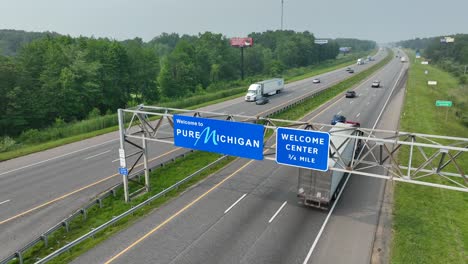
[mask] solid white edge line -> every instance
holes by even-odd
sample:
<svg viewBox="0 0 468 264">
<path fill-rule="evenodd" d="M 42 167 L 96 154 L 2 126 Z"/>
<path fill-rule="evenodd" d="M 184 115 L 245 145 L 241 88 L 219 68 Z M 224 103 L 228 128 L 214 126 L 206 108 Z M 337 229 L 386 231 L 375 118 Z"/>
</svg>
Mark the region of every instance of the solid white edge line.
<svg viewBox="0 0 468 264">
<path fill-rule="evenodd" d="M 27 168 L 33 166 L 38 165 L 42 163 L 57 159 L 63 157 L 76 153 L 82 151 L 99 146 L 110 142 L 119 140 L 119 138 L 111 140 L 95 145 L 91 146 L 81 149 L 58 156 L 45 160 L 31 164 L 18 168 L 4 172 L 0 173 L 0 175 L 2 175 L 19 170 Z"/>
<path fill-rule="evenodd" d="M 225 214 L 230 211 L 233 207 L 243 199 L 247 194 L 245 194 L 243 195 L 229 207 L 229 208 L 224 211 L 224 215 Z"/>
<path fill-rule="evenodd" d="M 348 175 L 345 182 L 342 187 L 339 194 L 335 200 L 335 201 L 327 216 L 318 233 L 303 263 L 303 264 L 307 264 L 321 236 L 328 222 L 330 217 L 333 212 L 336 205 L 350 177 L 350 175 Z"/>
<path fill-rule="evenodd" d="M 118 159 L 116 159 L 112 161 L 112 163 L 120 160 L 120 158 Z"/>
<path fill-rule="evenodd" d="M 281 206 L 271 218 L 268 222 L 269 223 L 271 223 L 274 219 L 279 213 L 287 203 L 287 201 L 285 201 Z"/>
<path fill-rule="evenodd" d="M 1 205 L 5 203 L 10 202 L 10 200 L 6 200 L 2 202 L 0 202 L 0 206 Z"/>
<path fill-rule="evenodd" d="M 112 150 L 108 150 L 106 151 L 101 153 L 95 154 L 97 155 L 90 156 L 82 160 L 87 160 L 101 155 L 107 153 L 111 151 Z"/>
<path fill-rule="evenodd" d="M 399 81 L 401 77 L 401 76 L 406 68 L 404 65 L 400 71 L 400 72 L 399 76 L 398 76 L 396 81 L 392 88 L 388 97 L 382 108 L 381 113 L 380 111 L 379 115 L 376 120 L 372 129 L 376 129 L 374 128 L 376 127 L 378 122 L 383 114 L 383 113 L 386 109 L 386 107 L 390 100 Z"/>
<path fill-rule="evenodd" d="M 321 228 L 304 261 L 303 264 L 307 264 L 316 246 L 330 217 L 334 209 L 336 204 L 345 188 L 346 185 L 350 177 L 350 175 L 349 174 L 345 182 L 330 211 L 321 227 Z M 395 84 L 393 87 L 389 97 L 387 99 L 383 107 L 381 112 L 377 118 L 373 126 L 374 130 L 376 126 L 385 109 L 388 102 L 402 74 L 405 67 L 402 67 L 402 68 Z"/>
</svg>

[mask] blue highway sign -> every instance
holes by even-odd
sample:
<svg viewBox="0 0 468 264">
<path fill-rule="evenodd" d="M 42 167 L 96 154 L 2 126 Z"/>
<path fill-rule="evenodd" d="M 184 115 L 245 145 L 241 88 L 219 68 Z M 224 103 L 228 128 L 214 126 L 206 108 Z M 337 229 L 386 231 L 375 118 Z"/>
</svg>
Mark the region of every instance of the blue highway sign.
<svg viewBox="0 0 468 264">
<path fill-rule="evenodd" d="M 329 133 L 316 131 L 304 130 L 279 127 L 277 131 L 276 162 L 281 164 L 305 168 L 322 171 L 328 171 L 328 162 L 330 139 Z"/>
<path fill-rule="evenodd" d="M 259 160 L 263 160 L 263 131 L 264 129 L 262 125 L 243 123 L 238 122 L 187 116 L 179 115 L 174 115 L 174 145 L 176 146 L 218 153 L 235 156 Z"/>
<path fill-rule="evenodd" d="M 119 173 L 122 175 L 128 176 L 128 169 L 123 167 L 119 167 Z"/>
</svg>

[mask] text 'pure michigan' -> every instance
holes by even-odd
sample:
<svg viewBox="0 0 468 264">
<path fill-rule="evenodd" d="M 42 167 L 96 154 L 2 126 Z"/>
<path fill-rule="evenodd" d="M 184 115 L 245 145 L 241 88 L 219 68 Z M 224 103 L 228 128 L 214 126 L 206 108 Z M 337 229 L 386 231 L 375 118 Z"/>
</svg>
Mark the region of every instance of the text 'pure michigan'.
<svg viewBox="0 0 468 264">
<path fill-rule="evenodd" d="M 201 139 L 201 143 L 206 144 L 212 143 L 214 145 L 219 145 L 220 143 L 225 144 L 230 144 L 249 147 L 260 148 L 260 140 L 252 140 L 247 138 L 232 136 L 227 135 L 217 134 L 217 130 L 211 129 L 211 127 L 205 127 L 201 132 L 197 131 L 190 130 L 184 129 L 176 129 L 176 135 L 179 136 L 196 139 L 194 146 L 197 146 Z M 176 121 L 181 121 L 180 119 Z"/>
<path fill-rule="evenodd" d="M 179 115 L 174 117 L 174 127 L 175 145 L 185 147 L 219 153 L 255 159 L 263 159 L 262 148 L 263 150 L 263 126 L 238 122 L 203 118 L 182 116 Z"/>
</svg>

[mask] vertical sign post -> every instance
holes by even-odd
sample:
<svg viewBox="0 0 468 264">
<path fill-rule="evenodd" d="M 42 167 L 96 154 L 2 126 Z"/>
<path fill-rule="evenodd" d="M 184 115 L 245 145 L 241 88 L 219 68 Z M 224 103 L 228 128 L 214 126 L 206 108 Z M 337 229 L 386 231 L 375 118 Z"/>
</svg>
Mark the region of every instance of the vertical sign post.
<svg viewBox="0 0 468 264">
<path fill-rule="evenodd" d="M 450 107 L 452 107 L 452 101 L 449 101 L 437 100 L 435 104 L 438 107 L 445 107 L 447 108 L 445 117 L 445 121 L 447 121 L 448 115 L 449 106 Z"/>
<path fill-rule="evenodd" d="M 244 48 L 247 47 L 252 47 L 253 45 L 253 39 L 248 37 L 240 38 L 241 37 L 230 38 L 230 45 L 233 47 L 239 47 L 241 51 L 241 78 L 243 81 L 244 77 Z"/>
<path fill-rule="evenodd" d="M 328 40 L 326 39 L 318 39 L 314 40 L 314 43 L 319 45 L 319 54 L 318 58 L 320 64 L 321 61 L 321 46 L 328 43 Z"/>
<path fill-rule="evenodd" d="M 123 182 L 124 192 L 125 202 L 129 202 L 128 181 L 128 171 L 126 167 L 125 154 L 124 144 L 125 138 L 124 133 L 125 125 L 124 121 L 123 110 L 122 109 L 118 109 L 119 128 L 120 142 L 120 146 L 119 153 L 120 163 L 119 172 L 122 176 Z"/>
</svg>

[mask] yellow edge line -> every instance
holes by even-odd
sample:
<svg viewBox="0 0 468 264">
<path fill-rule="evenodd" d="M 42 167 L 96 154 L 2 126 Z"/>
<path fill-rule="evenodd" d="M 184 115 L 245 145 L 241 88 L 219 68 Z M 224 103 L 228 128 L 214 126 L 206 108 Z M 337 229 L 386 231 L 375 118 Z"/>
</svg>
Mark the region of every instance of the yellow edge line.
<svg viewBox="0 0 468 264">
<path fill-rule="evenodd" d="M 168 218 L 163 222 L 141 237 L 126 248 L 110 259 L 105 262 L 105 264 L 107 264 L 113 261 L 128 251 L 141 242 L 149 236 L 171 221 L 174 218 L 192 206 L 208 194 L 221 185 L 226 181 L 231 178 L 246 167 L 254 161 L 252 160 L 247 163 L 238 169 L 227 177 L 217 184 L 201 195 L 191 202 L 174 214 Z"/>
<path fill-rule="evenodd" d="M 27 210 L 23 212 L 4 220 L 0 221 L 0 225 L 4 224 L 18 218 L 36 210 L 68 197 L 81 191 L 87 189 L 96 185 L 112 178 L 121 175 L 119 174 L 114 174 L 105 178 L 90 184 L 80 188 L 56 198 L 37 206 Z M 150 162 L 161 157 L 171 153 L 177 150 L 182 149 L 180 148 L 176 148 L 150 160 L 147 162 Z M 143 165 L 143 163 L 141 163 L 135 166 L 136 167 Z"/>
</svg>

